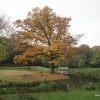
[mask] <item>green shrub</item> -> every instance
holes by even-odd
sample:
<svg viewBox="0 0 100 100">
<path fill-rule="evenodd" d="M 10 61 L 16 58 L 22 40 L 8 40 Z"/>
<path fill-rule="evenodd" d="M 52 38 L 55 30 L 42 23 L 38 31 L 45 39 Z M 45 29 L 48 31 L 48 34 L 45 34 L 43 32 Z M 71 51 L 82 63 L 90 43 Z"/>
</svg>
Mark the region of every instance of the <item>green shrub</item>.
<svg viewBox="0 0 100 100">
<path fill-rule="evenodd" d="M 61 86 L 58 82 L 54 81 L 44 81 L 36 88 L 36 92 L 47 92 L 59 90 L 61 89 Z"/>
<path fill-rule="evenodd" d="M 87 85 L 83 86 L 83 88 L 85 91 L 89 91 L 100 90 L 100 83 L 88 83 L 90 84 L 85 84 Z"/>
<path fill-rule="evenodd" d="M 30 87 L 34 86 L 35 87 L 39 85 L 40 85 L 40 81 L 36 81 L 32 82 L 11 82 L 9 83 L 5 82 L 7 83 L 4 82 L 0 83 L 0 87 Z"/>
<path fill-rule="evenodd" d="M 36 88 L 36 92 L 48 92 L 52 90 L 51 86 L 48 84 L 42 83 Z"/>
<path fill-rule="evenodd" d="M 9 87 L 11 88 L 4 87 L 6 88 L 1 88 L 0 90 L 0 94 L 13 94 L 18 93 L 17 88 L 15 87 Z"/>
<path fill-rule="evenodd" d="M 61 88 L 60 84 L 59 84 L 55 81 L 50 81 L 52 82 L 48 83 L 49 87 L 50 85 L 53 90 L 60 89 Z"/>
</svg>

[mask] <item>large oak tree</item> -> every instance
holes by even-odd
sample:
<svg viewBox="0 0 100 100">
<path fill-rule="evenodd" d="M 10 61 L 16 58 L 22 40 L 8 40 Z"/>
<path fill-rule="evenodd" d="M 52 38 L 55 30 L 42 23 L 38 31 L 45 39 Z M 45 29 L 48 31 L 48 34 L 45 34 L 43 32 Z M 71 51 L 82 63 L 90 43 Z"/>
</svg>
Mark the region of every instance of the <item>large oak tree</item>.
<svg viewBox="0 0 100 100">
<path fill-rule="evenodd" d="M 70 52 L 72 55 L 75 50 L 75 45 L 77 44 L 77 40 L 81 37 L 80 36 L 76 36 L 76 38 L 72 37 L 70 33 L 68 31 L 69 23 L 71 20 L 71 18 L 69 17 L 62 17 L 58 16 L 54 13 L 52 9 L 47 6 L 46 6 L 42 9 L 38 8 L 32 9 L 32 11 L 28 13 L 26 19 L 22 20 L 16 20 L 14 23 L 14 24 L 18 29 L 16 36 L 15 34 L 15 39 L 17 40 L 16 44 L 16 48 L 15 49 L 23 53 L 20 55 L 15 56 L 14 61 L 16 63 L 21 63 L 26 64 L 32 62 L 34 62 L 35 59 L 41 59 L 42 61 L 46 61 L 50 64 L 51 68 L 51 73 L 54 73 L 54 65 L 59 63 L 59 58 L 64 58 L 68 56 L 68 53 L 66 52 Z"/>
</svg>

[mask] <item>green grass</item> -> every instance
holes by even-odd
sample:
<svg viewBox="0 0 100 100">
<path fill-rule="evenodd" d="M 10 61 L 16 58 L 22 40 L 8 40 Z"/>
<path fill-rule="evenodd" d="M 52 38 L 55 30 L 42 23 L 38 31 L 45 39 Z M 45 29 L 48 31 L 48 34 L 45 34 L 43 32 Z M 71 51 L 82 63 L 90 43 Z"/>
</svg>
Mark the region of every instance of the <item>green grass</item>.
<svg viewBox="0 0 100 100">
<path fill-rule="evenodd" d="M 0 66 L 0 71 L 5 70 L 13 70 L 24 71 L 28 71 L 37 72 L 35 71 L 40 72 L 50 72 L 50 68 L 47 68 L 39 66 L 32 66 L 31 65 L 30 70 L 28 66 L 23 66 L 19 67 L 13 66 L 15 67 L 4 67 Z M 87 73 L 96 72 L 100 72 L 100 68 L 96 69 L 98 68 L 93 68 L 87 67 L 89 68 L 74 68 L 68 69 L 68 72 L 83 72 Z M 55 71 L 56 71 L 56 70 L 55 69 Z"/>
<path fill-rule="evenodd" d="M 37 66 L 38 67 L 31 67 L 30 69 L 27 67 L 0 67 L 0 83 L 5 82 L 3 83 L 12 82 L 30 82 L 34 81 L 49 80 L 53 80 L 54 79 L 55 80 L 63 78 L 64 80 L 64 77 L 69 78 L 67 76 L 63 76 L 58 74 L 59 75 L 53 74 L 50 73 L 50 68 L 46 68 Z M 24 75 L 26 74 L 24 73 L 30 73 L 28 74 Z M 30 74 L 32 75 L 29 75 Z M 60 76 L 62 77 L 59 77 Z"/>
<path fill-rule="evenodd" d="M 0 80 L 5 81 L 14 81 L 19 80 L 20 81 L 24 80 L 27 81 L 31 80 L 32 77 L 24 77 L 21 75 L 19 75 L 15 73 L 12 75 L 9 74 L 10 71 L 12 73 L 14 71 L 18 71 L 22 73 L 25 71 L 32 72 L 50 72 L 50 68 L 46 68 L 38 66 L 31 66 L 30 70 L 28 67 L 29 66 L 24 66 L 22 67 L 0 67 Z M 75 76 L 75 75 L 80 76 L 84 75 L 86 75 L 84 76 L 89 75 L 89 72 L 91 76 L 95 78 L 96 76 L 98 78 L 100 76 L 100 72 L 99 68 L 98 70 L 95 68 L 74 68 L 72 69 L 68 69 L 68 73 L 70 74 L 70 73 Z M 79 73 L 80 71 L 81 73 Z M 82 75 L 80 74 L 82 73 Z"/>
<path fill-rule="evenodd" d="M 39 99 L 36 99 L 37 100 L 100 100 L 100 91 L 96 90 L 98 91 L 82 91 L 78 92 L 75 90 L 76 91 L 68 92 L 50 92 L 38 93 L 34 93 L 20 94 L 16 94 L 4 95 L 0 95 L 0 100 L 35 100 L 35 99 L 24 99 L 29 97 L 31 98 L 35 97 Z M 1 79 L 3 83 L 4 80 L 5 83 L 3 84 L 5 84 L 10 81 L 16 82 L 16 80 L 19 80 L 20 82 L 24 80 L 27 82 L 27 81 L 29 82 L 30 81 L 32 77 L 23 77 L 22 75 L 18 74 L 19 75 L 15 74 L 7 74 L 8 71 L 8 73 L 11 72 L 17 71 L 21 72 L 25 71 L 34 72 L 50 72 L 50 68 L 36 67 L 31 67 L 29 70 L 28 67 L 0 67 L 0 81 Z M 70 72 L 75 73 L 78 75 L 82 75 L 79 73 L 79 74 L 76 72 L 79 72 L 92 73 L 94 76 L 95 72 L 96 74 L 100 72 L 100 69 L 97 70 L 96 68 L 77 68 L 73 69 L 69 69 L 68 71 L 70 74 Z M 23 98 L 20 98 L 21 97 Z"/>
<path fill-rule="evenodd" d="M 93 68 L 90 67 L 86 68 L 72 68 L 67 71 L 72 72 L 84 72 L 88 73 L 95 72 L 100 72 L 100 68 L 96 69 L 98 68 Z"/>
<path fill-rule="evenodd" d="M 99 94 L 100 92 L 96 92 L 95 91 L 91 92 L 71 92 L 65 93 L 67 92 L 52 93 L 45 94 L 44 92 L 44 94 L 40 94 L 40 95 L 39 99 L 42 100 L 99 100 L 100 98 L 100 97 L 96 97 L 95 94 Z"/>
<path fill-rule="evenodd" d="M 99 69 L 95 68 L 72 68 L 74 69 L 69 69 L 68 72 L 69 74 L 74 76 L 81 77 L 94 78 L 95 78 L 99 79 L 100 77 L 100 67 Z"/>
<path fill-rule="evenodd" d="M 46 68 L 39 66 L 32 66 L 31 65 L 30 70 L 28 66 L 24 66 L 20 67 L 0 67 L 0 71 L 5 70 L 12 70 L 25 71 L 29 71 L 36 72 L 34 71 L 41 72 L 50 72 L 50 68 Z"/>
<path fill-rule="evenodd" d="M 16 82 L 16 81 L 20 82 L 23 81 L 21 82 L 25 81 L 25 82 L 29 81 L 33 79 L 32 77 L 25 77 L 22 75 L 16 73 L 20 73 L 23 74 L 24 70 L 26 73 L 26 71 L 31 73 L 32 72 L 50 72 L 50 69 L 48 68 L 46 68 L 38 66 L 32 66 L 30 69 L 26 66 L 22 66 L 24 67 L 0 67 L 0 80 L 1 80 L 5 82 L 13 82 L 11 81 Z"/>
<path fill-rule="evenodd" d="M 14 100 L 12 99 L 17 100 L 25 100 L 25 98 L 26 98 L 28 97 L 26 96 L 33 98 L 31 97 L 36 97 L 37 99 L 38 100 L 100 100 L 100 91 L 89 91 L 77 92 L 74 91 L 70 92 L 51 92 L 37 93 L 25 94 L 27 95 L 23 94 L 21 95 L 20 93 L 20 97 L 23 97 L 23 99 L 19 98 L 21 99 L 18 98 L 18 94 L 10 95 L 3 95 L 1 96 L 1 100 Z M 30 99 L 31 100 L 36 100 L 34 99 Z M 14 99 L 15 98 L 17 99 Z M 27 99 L 26 99 L 27 100 L 29 99 Z"/>
</svg>

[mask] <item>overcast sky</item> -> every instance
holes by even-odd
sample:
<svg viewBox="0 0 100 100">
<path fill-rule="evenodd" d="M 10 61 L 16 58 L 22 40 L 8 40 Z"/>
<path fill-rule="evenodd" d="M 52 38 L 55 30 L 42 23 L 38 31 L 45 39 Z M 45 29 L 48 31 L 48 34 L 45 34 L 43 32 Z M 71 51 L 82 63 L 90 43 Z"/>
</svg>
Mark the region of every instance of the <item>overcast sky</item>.
<svg viewBox="0 0 100 100">
<path fill-rule="evenodd" d="M 82 37 L 79 43 L 80 44 L 86 44 L 90 46 L 91 47 L 98 45 L 100 45 L 100 0 L 0 0 L 0 15 L 4 14 L 11 18 L 11 21 L 15 21 L 17 19 L 22 19 L 26 18 L 27 13 L 33 8 L 38 7 L 43 8 L 44 6 L 48 6 L 53 9 L 53 10 L 56 14 L 65 17 L 69 17 L 70 15 L 72 19 L 71 23 L 70 21 L 71 27 L 69 28 L 69 32 L 73 34 L 78 34 L 83 33 L 84 35 L 84 37 Z"/>
</svg>

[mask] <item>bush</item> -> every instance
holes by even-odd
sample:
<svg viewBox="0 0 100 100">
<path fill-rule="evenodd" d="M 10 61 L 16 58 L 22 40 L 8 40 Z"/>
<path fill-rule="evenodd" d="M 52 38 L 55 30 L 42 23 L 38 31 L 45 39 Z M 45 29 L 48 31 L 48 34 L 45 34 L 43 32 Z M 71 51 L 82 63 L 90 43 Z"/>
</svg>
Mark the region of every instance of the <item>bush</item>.
<svg viewBox="0 0 100 100">
<path fill-rule="evenodd" d="M 52 81 L 49 83 L 48 82 L 49 87 L 50 85 L 53 90 L 60 89 L 61 88 L 60 84 L 56 83 L 58 82 Z"/>
<path fill-rule="evenodd" d="M 0 94 L 13 94 L 18 93 L 17 88 L 16 87 L 12 87 L 8 88 L 4 87 L 6 88 L 1 88 L 0 90 Z"/>
<path fill-rule="evenodd" d="M 36 92 L 48 92 L 52 90 L 51 86 L 47 84 L 43 83 L 42 83 L 36 88 Z"/>
<path fill-rule="evenodd" d="M 100 83 L 88 83 L 90 84 L 85 84 L 87 85 L 83 86 L 83 88 L 85 91 L 89 91 L 100 90 Z"/>
<path fill-rule="evenodd" d="M 36 92 L 48 92 L 57 90 L 61 88 L 60 84 L 59 84 L 55 81 L 45 81 L 43 82 L 36 88 Z"/>
<path fill-rule="evenodd" d="M 9 82 L 11 83 L 6 82 L 2 82 L 0 83 L 0 87 L 30 87 L 34 86 L 35 87 L 39 85 L 40 85 L 40 81 L 35 81 L 33 82 Z"/>
</svg>

